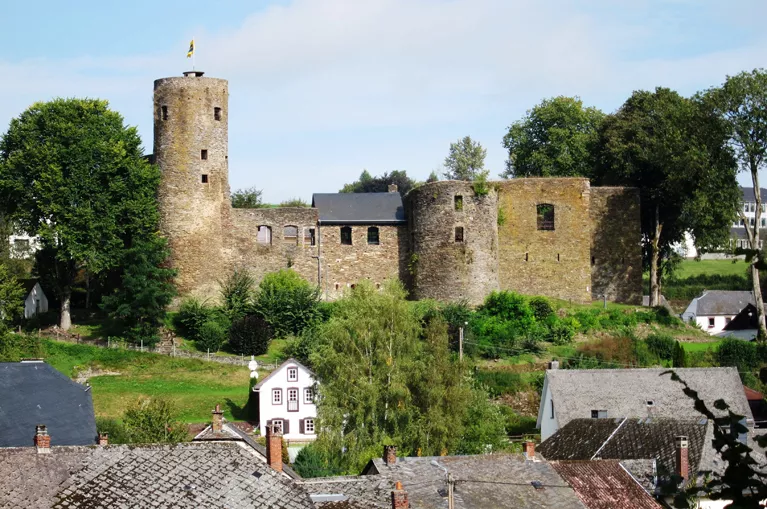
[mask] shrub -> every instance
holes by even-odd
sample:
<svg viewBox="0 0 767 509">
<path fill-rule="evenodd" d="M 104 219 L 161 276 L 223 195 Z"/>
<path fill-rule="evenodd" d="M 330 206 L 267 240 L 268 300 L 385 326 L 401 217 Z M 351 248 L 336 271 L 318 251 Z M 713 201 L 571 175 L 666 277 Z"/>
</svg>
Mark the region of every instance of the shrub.
<svg viewBox="0 0 767 509">
<path fill-rule="evenodd" d="M 319 318 L 319 288 L 314 287 L 295 272 L 288 269 L 284 269 L 277 272 L 267 274 L 260 284 L 254 305 L 256 309 L 271 326 L 275 337 L 282 337 L 299 334 L 308 326 Z"/>
<path fill-rule="evenodd" d="M 547 298 L 543 297 L 534 297 L 529 300 L 529 305 L 532 310 L 536 320 L 541 321 L 546 321 L 550 317 L 554 315 L 554 309 L 550 302 Z"/>
<path fill-rule="evenodd" d="M 184 338 L 193 339 L 197 339 L 203 324 L 211 320 L 214 313 L 214 309 L 194 298 L 188 298 L 182 302 L 178 312 L 174 318 L 174 325 Z"/>
<path fill-rule="evenodd" d="M 759 366 L 760 362 L 758 358 L 756 344 L 742 340 L 730 338 L 725 338 L 719 346 L 716 352 L 716 360 L 720 366 L 732 366 L 737 367 L 739 371 L 744 372 L 756 370 Z"/>
<path fill-rule="evenodd" d="M 676 340 L 675 344 L 673 357 L 672 362 L 673 367 L 686 367 L 687 363 L 686 352 L 682 345 Z"/>
<path fill-rule="evenodd" d="M 175 417 L 175 408 L 169 401 L 161 398 L 140 398 L 129 406 L 122 417 L 128 443 L 175 443 L 188 440 L 188 431 L 186 425 L 177 421 Z"/>
<path fill-rule="evenodd" d="M 659 333 L 652 333 L 645 338 L 645 342 L 649 350 L 660 359 L 665 360 L 671 360 L 673 359 L 677 342 L 673 337 L 667 334 Z"/>
<path fill-rule="evenodd" d="M 201 328 L 196 343 L 197 348 L 203 351 L 209 351 L 218 352 L 225 341 L 227 336 L 227 331 L 220 323 L 211 320 L 204 323 Z"/>
<path fill-rule="evenodd" d="M 270 342 L 272 338 L 272 328 L 260 314 L 250 314 L 234 322 L 229 332 L 229 348 L 235 353 L 245 355 L 262 355 L 266 353 Z"/>
<path fill-rule="evenodd" d="M 108 440 L 110 444 L 125 444 L 130 443 L 130 439 L 124 425 L 116 419 L 100 417 L 96 417 L 96 425 L 98 433 L 108 433 Z"/>
<path fill-rule="evenodd" d="M 220 291 L 223 303 L 223 310 L 230 320 L 233 322 L 245 315 L 252 302 L 255 281 L 248 271 L 244 270 L 235 270 L 224 282 L 220 283 Z"/>
<path fill-rule="evenodd" d="M 553 343 L 557 345 L 568 344 L 572 341 L 576 333 L 581 327 L 581 325 L 578 320 L 572 317 L 567 317 L 560 319 L 556 319 L 552 320 L 551 318 L 556 318 L 552 314 L 550 320 L 550 338 Z"/>
<path fill-rule="evenodd" d="M 536 320 L 533 311 L 526 299 L 522 296 L 513 292 L 503 291 L 493 291 L 485 300 L 478 310 L 478 312 L 484 315 L 496 317 L 508 321 L 520 321 L 524 323 L 531 323 Z"/>
<path fill-rule="evenodd" d="M 324 477 L 342 475 L 343 469 L 338 461 L 338 457 L 329 455 L 316 444 L 311 443 L 299 451 L 292 466 L 303 478 Z"/>
<path fill-rule="evenodd" d="M 617 367 L 636 364 L 636 356 L 632 338 L 625 335 L 619 336 L 611 336 L 579 345 L 577 352 L 585 357 L 590 357 L 600 362 L 606 362 L 615 363 Z"/>
<path fill-rule="evenodd" d="M 536 434 L 536 429 L 537 419 L 534 417 L 520 415 L 511 408 L 507 406 L 500 406 L 499 408 L 504 418 L 506 435 L 519 435 Z"/>
<path fill-rule="evenodd" d="M 525 389 L 526 385 L 519 373 L 509 371 L 493 370 L 477 370 L 475 374 L 475 378 L 481 385 L 485 386 L 492 397 L 497 397 L 506 394 L 514 394 Z"/>
</svg>

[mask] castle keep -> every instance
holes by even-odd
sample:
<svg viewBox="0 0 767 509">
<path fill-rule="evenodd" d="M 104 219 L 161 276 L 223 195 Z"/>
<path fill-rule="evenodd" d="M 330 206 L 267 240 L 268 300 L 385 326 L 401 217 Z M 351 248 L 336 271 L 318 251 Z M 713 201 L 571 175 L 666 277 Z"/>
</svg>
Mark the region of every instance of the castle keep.
<svg viewBox="0 0 767 509">
<path fill-rule="evenodd" d="M 388 193 L 344 194 L 314 194 L 311 208 L 232 209 L 228 179 L 228 82 L 192 71 L 181 77 L 159 79 L 154 82 L 154 159 L 163 173 L 159 196 L 162 232 L 169 240 L 172 266 L 178 270 L 177 285 L 181 295 L 218 298 L 219 282 L 236 269 L 247 269 L 258 281 L 267 273 L 289 267 L 320 287 L 326 299 L 336 298 L 361 279 L 370 279 L 376 286 L 393 277 L 403 280 L 414 297 L 480 302 L 493 290 L 510 290 L 580 302 L 602 299 L 641 304 L 641 267 L 639 197 L 637 189 L 592 187 L 584 178 L 542 178 L 502 180 L 477 189 L 470 182 L 448 181 L 423 184 L 402 199 L 395 188 Z"/>
</svg>

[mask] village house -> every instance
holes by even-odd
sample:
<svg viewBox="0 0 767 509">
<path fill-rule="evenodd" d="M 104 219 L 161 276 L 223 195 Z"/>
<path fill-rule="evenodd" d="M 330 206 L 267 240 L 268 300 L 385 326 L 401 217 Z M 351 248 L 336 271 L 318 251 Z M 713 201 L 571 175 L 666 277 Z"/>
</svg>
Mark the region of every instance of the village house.
<svg viewBox="0 0 767 509">
<path fill-rule="evenodd" d="M 36 279 L 25 279 L 19 281 L 24 291 L 24 305 L 23 318 L 30 319 L 48 311 L 48 299 L 39 283 Z"/>
<path fill-rule="evenodd" d="M 718 335 L 722 333 L 727 325 L 749 304 L 754 305 L 753 293 L 749 291 L 706 290 L 700 296 L 693 299 L 681 316 L 683 321 L 695 324 L 710 335 Z"/>
</svg>

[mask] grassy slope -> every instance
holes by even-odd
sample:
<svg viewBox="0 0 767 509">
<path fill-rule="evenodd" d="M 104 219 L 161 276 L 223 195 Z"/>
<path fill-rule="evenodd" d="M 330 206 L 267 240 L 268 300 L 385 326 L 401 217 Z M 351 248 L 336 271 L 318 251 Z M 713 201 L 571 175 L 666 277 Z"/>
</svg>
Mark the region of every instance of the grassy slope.
<svg viewBox="0 0 767 509">
<path fill-rule="evenodd" d="M 676 278 L 681 279 L 702 274 L 706 274 L 711 275 L 715 274 L 724 275 L 744 275 L 747 267 L 746 263 L 742 260 L 705 260 L 695 261 L 697 260 L 683 260 L 675 273 Z"/>
</svg>

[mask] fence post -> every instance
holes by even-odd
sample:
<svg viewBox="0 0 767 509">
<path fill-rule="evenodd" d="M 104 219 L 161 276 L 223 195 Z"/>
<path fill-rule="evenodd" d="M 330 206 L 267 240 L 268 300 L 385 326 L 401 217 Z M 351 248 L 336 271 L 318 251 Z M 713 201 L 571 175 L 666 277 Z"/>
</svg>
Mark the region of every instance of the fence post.
<svg viewBox="0 0 767 509">
<path fill-rule="evenodd" d="M 143 339 L 141 339 L 140 342 L 140 351 L 143 352 Z"/>
</svg>

